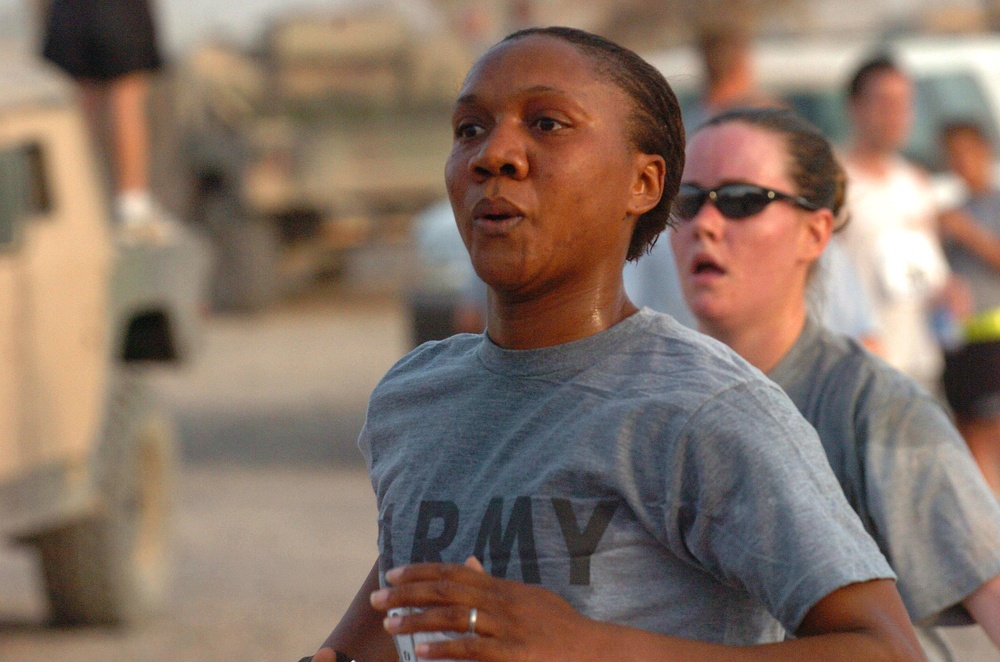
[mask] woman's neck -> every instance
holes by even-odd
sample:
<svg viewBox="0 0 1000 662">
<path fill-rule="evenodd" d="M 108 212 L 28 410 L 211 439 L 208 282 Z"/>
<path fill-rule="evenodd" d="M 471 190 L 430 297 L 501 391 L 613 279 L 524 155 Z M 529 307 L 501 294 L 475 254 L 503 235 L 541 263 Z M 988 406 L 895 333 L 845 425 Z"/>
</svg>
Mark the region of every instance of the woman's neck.
<svg viewBox="0 0 1000 662">
<path fill-rule="evenodd" d="M 699 330 L 724 343 L 753 365 L 766 374 L 778 364 L 792 348 L 804 328 L 806 317 L 806 306 L 804 299 L 775 314 L 758 314 L 751 323 L 730 325 L 699 321 Z"/>
<path fill-rule="evenodd" d="M 490 291 L 488 303 L 487 330 L 490 339 L 499 346 L 508 349 L 533 349 L 567 343 L 590 336 L 605 330 L 637 312 L 637 308 L 626 296 L 623 285 L 619 278 L 617 286 L 581 288 L 568 292 L 553 292 L 544 296 L 521 300 L 514 296 Z"/>
</svg>

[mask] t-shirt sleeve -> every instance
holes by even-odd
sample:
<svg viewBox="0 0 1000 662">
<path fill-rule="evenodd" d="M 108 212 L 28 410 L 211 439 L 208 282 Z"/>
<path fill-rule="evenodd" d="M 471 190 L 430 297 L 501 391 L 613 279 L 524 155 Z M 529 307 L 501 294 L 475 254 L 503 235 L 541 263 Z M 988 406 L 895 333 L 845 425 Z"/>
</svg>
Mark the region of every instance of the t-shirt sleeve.
<svg viewBox="0 0 1000 662">
<path fill-rule="evenodd" d="M 894 574 L 848 504 L 834 476 L 814 430 L 778 387 L 762 380 L 743 383 L 710 399 L 693 414 L 685 427 L 682 440 L 685 467 L 683 485 L 666 487 L 680 490 L 679 501 L 684 504 L 675 524 L 688 553 L 722 582 L 741 586 L 763 603 L 788 631 L 795 632 L 807 612 L 823 597 L 848 584 L 882 578 L 894 578 Z"/>
<path fill-rule="evenodd" d="M 960 436 L 941 407 L 926 394 L 873 403 L 858 429 L 868 437 L 866 453 L 868 505 L 888 559 L 899 576 L 898 588 L 912 619 L 921 624 L 970 622 L 960 602 L 989 579 L 1000 574 L 1000 508 Z"/>
</svg>

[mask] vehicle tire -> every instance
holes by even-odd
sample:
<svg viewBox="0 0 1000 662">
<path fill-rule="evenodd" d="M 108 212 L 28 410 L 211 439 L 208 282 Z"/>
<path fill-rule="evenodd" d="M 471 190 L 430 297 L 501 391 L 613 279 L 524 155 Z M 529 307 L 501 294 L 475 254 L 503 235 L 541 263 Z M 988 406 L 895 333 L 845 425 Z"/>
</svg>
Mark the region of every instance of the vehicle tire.
<svg viewBox="0 0 1000 662">
<path fill-rule="evenodd" d="M 255 312 L 262 309 L 274 301 L 278 293 L 277 266 L 280 243 L 276 226 L 270 219 L 257 217 L 245 212 L 236 195 L 225 188 L 207 193 L 202 199 L 202 214 L 214 247 L 214 269 L 211 286 L 211 299 L 215 310 Z"/>
<path fill-rule="evenodd" d="M 53 624 L 65 625 L 120 625 L 137 621 L 157 611 L 165 600 L 169 571 L 169 517 L 175 446 L 172 425 L 153 407 L 142 373 L 122 371 L 109 392 L 105 429 L 91 463 L 98 504 L 92 515 L 28 540 L 39 551 Z"/>
</svg>

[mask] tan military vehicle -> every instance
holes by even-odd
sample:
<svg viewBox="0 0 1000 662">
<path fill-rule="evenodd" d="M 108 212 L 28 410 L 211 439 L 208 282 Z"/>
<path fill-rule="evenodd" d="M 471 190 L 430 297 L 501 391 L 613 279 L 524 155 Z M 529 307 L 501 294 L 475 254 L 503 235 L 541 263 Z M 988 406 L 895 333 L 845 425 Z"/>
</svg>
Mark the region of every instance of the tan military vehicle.
<svg viewBox="0 0 1000 662">
<path fill-rule="evenodd" d="M 150 612 L 164 596 L 168 564 L 167 519 L 174 443 L 169 423 L 154 406 L 140 362 L 185 357 L 195 339 L 201 284 L 207 271 L 206 252 L 190 233 L 178 227 L 156 237 L 117 237 L 109 217 L 105 192 L 82 117 L 68 82 L 24 53 L 0 51 L 0 532 L 7 541 L 33 546 L 39 553 L 53 621 L 64 623 L 123 623 Z"/>
<path fill-rule="evenodd" d="M 190 219 L 212 239 L 216 260 L 212 297 L 220 308 L 255 309 L 321 273 L 337 271 L 348 251 L 373 242 L 408 237 L 410 216 L 444 194 L 443 166 L 451 145 L 450 109 L 471 57 L 453 34 L 423 34 L 399 14 L 385 8 L 330 15 L 290 15 L 276 22 L 251 52 L 220 44 L 205 44 L 177 66 L 178 115 L 186 149 L 185 170 L 190 187 Z"/>
</svg>

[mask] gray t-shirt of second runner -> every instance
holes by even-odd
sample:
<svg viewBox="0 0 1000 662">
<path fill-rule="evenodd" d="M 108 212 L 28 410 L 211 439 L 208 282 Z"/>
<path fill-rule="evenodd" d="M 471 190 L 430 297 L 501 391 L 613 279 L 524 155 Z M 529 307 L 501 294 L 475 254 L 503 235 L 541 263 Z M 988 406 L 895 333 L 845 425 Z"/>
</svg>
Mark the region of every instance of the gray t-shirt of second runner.
<svg viewBox="0 0 1000 662">
<path fill-rule="evenodd" d="M 1000 571 L 1000 508 L 962 439 L 940 404 L 918 384 L 847 338 L 831 332 L 810 319 L 793 348 L 768 375 L 783 388 L 818 431 L 835 474 L 851 503 L 899 576 L 898 588 L 911 617 L 918 624 L 972 623 L 960 602 Z"/>
</svg>

